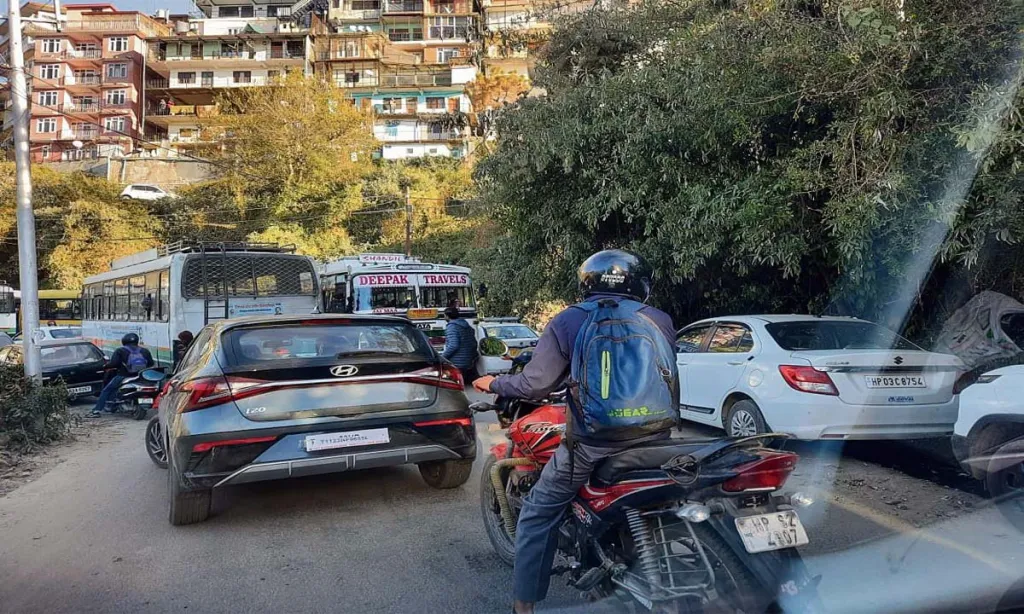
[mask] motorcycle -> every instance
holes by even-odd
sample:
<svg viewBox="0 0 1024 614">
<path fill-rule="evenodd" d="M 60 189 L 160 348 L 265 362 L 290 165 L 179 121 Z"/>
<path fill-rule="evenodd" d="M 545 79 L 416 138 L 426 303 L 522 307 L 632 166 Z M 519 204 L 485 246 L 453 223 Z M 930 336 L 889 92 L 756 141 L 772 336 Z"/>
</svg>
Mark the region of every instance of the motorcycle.
<svg viewBox="0 0 1024 614">
<path fill-rule="evenodd" d="M 798 462 L 797 454 L 765 446 L 769 441 L 786 439 L 787 435 L 772 433 L 739 439 L 665 440 L 640 444 L 609 457 L 595 467 L 589 482 L 580 489 L 558 530 L 556 564 L 551 573 L 568 575 L 567 582 L 592 600 L 614 598 L 634 608 L 664 613 L 723 611 L 763 612 L 777 607 L 787 611 L 820 611 L 816 578 L 810 577 L 796 548 L 809 542 L 796 510 L 814 502 L 801 492 L 786 496 L 777 493 Z M 508 440 L 493 446 L 482 470 L 481 507 L 487 535 L 499 558 L 509 566 L 514 563 L 516 526 L 524 499 L 563 439 L 566 423 L 564 396 L 537 402 L 498 398 L 496 403 L 473 403 L 476 412 L 495 411 Z M 530 359 L 527 354 L 512 364 L 515 373 Z"/>
<path fill-rule="evenodd" d="M 163 369 L 158 367 L 145 370 L 135 375 L 129 376 L 124 379 L 116 392 L 113 407 L 113 412 L 131 415 L 136 420 L 143 420 L 152 408 L 154 401 L 161 390 L 166 376 Z"/>
</svg>

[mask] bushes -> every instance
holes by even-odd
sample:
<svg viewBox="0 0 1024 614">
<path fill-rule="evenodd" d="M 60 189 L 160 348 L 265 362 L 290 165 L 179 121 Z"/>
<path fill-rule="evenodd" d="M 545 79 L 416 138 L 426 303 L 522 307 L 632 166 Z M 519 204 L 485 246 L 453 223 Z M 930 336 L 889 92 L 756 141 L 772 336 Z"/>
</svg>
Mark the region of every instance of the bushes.
<svg viewBox="0 0 1024 614">
<path fill-rule="evenodd" d="M 38 445 L 58 441 L 68 436 L 77 418 L 69 412 L 67 387 L 62 383 L 38 385 L 25 378 L 21 367 L 0 365 L 0 446 L 23 450 L 29 450 Z"/>
</svg>

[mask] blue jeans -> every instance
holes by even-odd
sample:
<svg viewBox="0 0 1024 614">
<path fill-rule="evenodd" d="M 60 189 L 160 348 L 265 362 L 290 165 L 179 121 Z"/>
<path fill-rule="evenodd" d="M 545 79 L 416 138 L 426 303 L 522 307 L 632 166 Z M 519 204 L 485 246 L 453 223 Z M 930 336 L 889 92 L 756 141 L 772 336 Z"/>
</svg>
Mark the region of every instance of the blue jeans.
<svg viewBox="0 0 1024 614">
<path fill-rule="evenodd" d="M 559 446 L 548 464 L 544 467 L 538 480 L 526 497 L 517 523 L 513 591 L 514 599 L 529 602 L 536 602 L 545 598 L 548 590 L 552 566 L 557 547 L 557 531 L 566 508 L 581 487 L 587 483 L 598 461 L 624 449 L 620 447 L 595 446 L 577 443 L 571 473 L 570 468 L 570 454 L 566 445 Z"/>
<path fill-rule="evenodd" d="M 111 379 L 104 387 L 101 392 L 94 407 L 93 412 L 107 411 L 106 410 L 107 405 L 125 378 L 125 376 L 119 375 L 115 375 Z"/>
</svg>

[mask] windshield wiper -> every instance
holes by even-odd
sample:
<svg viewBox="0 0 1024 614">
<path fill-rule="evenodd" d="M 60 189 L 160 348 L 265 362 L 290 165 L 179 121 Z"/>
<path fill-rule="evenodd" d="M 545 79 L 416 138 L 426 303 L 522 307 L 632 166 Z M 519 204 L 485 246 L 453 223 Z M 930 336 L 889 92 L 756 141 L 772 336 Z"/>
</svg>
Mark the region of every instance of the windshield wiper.
<svg viewBox="0 0 1024 614">
<path fill-rule="evenodd" d="M 382 355 L 403 355 L 407 352 L 380 350 L 354 350 L 350 351 L 342 352 L 336 354 L 335 358 L 341 358 L 353 356 Z"/>
</svg>

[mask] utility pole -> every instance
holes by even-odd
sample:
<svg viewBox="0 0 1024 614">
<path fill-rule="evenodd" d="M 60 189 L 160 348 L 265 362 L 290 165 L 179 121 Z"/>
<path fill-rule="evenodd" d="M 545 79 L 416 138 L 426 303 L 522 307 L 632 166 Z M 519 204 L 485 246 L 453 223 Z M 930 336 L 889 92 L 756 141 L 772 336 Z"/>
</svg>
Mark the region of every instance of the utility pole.
<svg viewBox="0 0 1024 614">
<path fill-rule="evenodd" d="M 412 257 L 412 215 L 413 211 L 410 193 L 410 188 L 407 184 L 405 188 L 405 195 L 406 205 L 405 209 L 406 213 L 405 238 L 405 252 L 407 257 Z"/>
<path fill-rule="evenodd" d="M 16 201 L 22 324 L 23 334 L 24 369 L 26 377 L 41 381 L 41 361 L 38 343 L 34 336 L 39 327 L 39 316 L 36 244 L 34 216 L 32 208 L 32 190 L 30 170 L 28 93 L 24 68 L 24 52 L 22 38 L 22 22 L 20 12 L 20 1 L 9 0 L 9 15 L 8 20 L 10 73 L 16 170 Z"/>
</svg>

